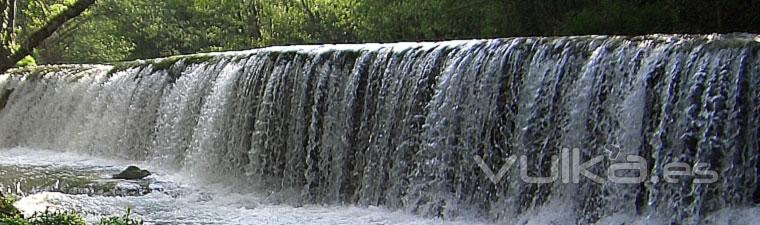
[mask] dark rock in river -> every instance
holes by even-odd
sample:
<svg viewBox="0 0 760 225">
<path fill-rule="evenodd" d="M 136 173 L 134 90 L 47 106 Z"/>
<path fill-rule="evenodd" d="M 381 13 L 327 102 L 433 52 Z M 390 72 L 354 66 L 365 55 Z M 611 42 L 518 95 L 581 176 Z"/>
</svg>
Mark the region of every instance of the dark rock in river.
<svg viewBox="0 0 760 225">
<path fill-rule="evenodd" d="M 143 170 L 135 166 L 129 166 L 129 167 L 120 173 L 118 174 L 113 175 L 114 180 L 115 179 L 136 180 L 142 179 L 152 174 L 148 170 Z"/>
<path fill-rule="evenodd" d="M 12 89 L 4 90 L 0 89 L 0 111 L 2 111 L 5 107 L 8 101 L 11 94 L 14 90 Z"/>
</svg>

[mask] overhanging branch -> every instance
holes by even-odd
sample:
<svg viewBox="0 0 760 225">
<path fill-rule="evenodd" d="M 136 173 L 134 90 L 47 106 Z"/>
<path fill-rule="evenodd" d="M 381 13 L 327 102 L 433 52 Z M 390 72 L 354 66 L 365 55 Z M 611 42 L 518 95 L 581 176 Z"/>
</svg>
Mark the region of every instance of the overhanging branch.
<svg viewBox="0 0 760 225">
<path fill-rule="evenodd" d="M 34 49 L 42 43 L 49 37 L 52 35 L 68 21 L 78 16 L 86 10 L 90 6 L 95 3 L 96 0 L 78 0 L 76 3 L 69 7 L 63 12 L 47 22 L 44 26 L 30 35 L 25 41 L 21 43 L 21 47 L 8 58 L 0 59 L 0 73 L 4 73 L 25 57 L 31 55 Z"/>
</svg>

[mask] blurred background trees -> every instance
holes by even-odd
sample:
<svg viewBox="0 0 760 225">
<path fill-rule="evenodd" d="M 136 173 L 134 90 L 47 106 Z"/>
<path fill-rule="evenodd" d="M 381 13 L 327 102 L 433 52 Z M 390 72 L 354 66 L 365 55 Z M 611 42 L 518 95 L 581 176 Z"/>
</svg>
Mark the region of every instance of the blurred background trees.
<svg viewBox="0 0 760 225">
<path fill-rule="evenodd" d="M 327 43 L 344 43 L 422 41 L 523 36 L 543 36 L 601 34 L 697 33 L 760 32 L 760 0 L 553 0 L 539 1 L 517 0 L 99 0 L 89 10 L 66 25 L 43 43 L 34 55 L 38 63 L 97 63 L 213 51 L 237 50 L 276 45 Z M 15 28 L 37 27 L 71 0 L 18 0 L 20 9 Z"/>
<path fill-rule="evenodd" d="M 35 65 L 35 61 L 32 56 L 37 48 L 43 45 L 48 38 L 53 36 L 69 21 L 79 16 L 88 8 L 95 3 L 95 0 L 67 0 L 51 2 L 47 2 L 38 0 L 0 0 L 0 44 L 0 73 L 3 73 L 10 68 L 16 66 Z"/>
</svg>

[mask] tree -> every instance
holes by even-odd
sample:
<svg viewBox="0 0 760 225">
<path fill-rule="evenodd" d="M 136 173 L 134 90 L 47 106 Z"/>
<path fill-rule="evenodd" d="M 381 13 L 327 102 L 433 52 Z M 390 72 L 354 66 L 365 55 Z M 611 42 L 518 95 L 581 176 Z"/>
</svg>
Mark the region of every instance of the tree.
<svg viewBox="0 0 760 225">
<path fill-rule="evenodd" d="M 52 35 L 68 21 L 80 15 L 88 8 L 95 3 L 96 0 L 78 0 L 63 11 L 55 16 L 38 29 L 30 34 L 20 45 L 16 46 L 15 33 L 15 21 L 17 5 L 17 0 L 1 0 L 0 7 L 2 10 L 0 17 L 3 31 L 2 40 L 3 45 L 0 51 L 0 73 L 4 73 L 22 59 L 32 54 L 33 50 L 43 43 L 46 39 Z"/>
<path fill-rule="evenodd" d="M 11 55 L 11 48 L 14 44 L 13 42 L 15 38 L 14 35 L 16 10 L 17 8 L 17 4 L 16 0 L 0 0 L 0 41 L 4 47 L 0 51 L 0 58 L 4 59 Z"/>
<path fill-rule="evenodd" d="M 63 27 L 36 49 L 34 57 L 40 63 L 103 63 L 202 52 L 238 50 L 277 45 L 335 43 L 420 41 L 527 36 L 541 36 L 607 34 L 633 35 L 655 33 L 697 33 L 760 32 L 760 1 L 734 0 L 572 0 L 550 1 L 497 0 L 234 0 L 99 0 L 98 4 Z M 16 27 L 41 27 L 51 16 L 61 10 L 61 5 L 75 0 L 18 0 L 19 17 L 15 19 Z M 16 36 L 20 40 L 29 36 L 29 32 L 21 30 Z M 12 0 L 0 0 L 7 7 Z"/>
</svg>

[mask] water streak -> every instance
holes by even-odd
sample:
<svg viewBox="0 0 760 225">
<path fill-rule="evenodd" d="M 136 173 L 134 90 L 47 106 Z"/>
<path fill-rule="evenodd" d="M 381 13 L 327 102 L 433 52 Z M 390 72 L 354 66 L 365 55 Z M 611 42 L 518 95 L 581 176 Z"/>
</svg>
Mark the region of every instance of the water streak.
<svg viewBox="0 0 760 225">
<path fill-rule="evenodd" d="M 212 55 L 206 62 L 186 57 L 165 68 L 151 62 L 123 70 L 107 66 L 68 66 L 0 75 L 0 146 L 49 149 L 152 162 L 213 182 L 225 182 L 265 193 L 292 204 L 313 203 L 377 205 L 426 215 L 452 217 L 465 214 L 500 219 L 514 218 L 549 205 L 562 205 L 573 211 L 565 220 L 587 224 L 622 213 L 658 217 L 681 224 L 699 224 L 707 214 L 729 207 L 745 207 L 759 203 L 760 91 L 760 45 L 752 35 L 670 36 L 656 35 L 636 38 L 612 37 L 525 38 L 427 43 L 281 47 Z M 549 176 L 552 155 L 559 155 L 563 148 L 580 148 L 582 160 L 609 153 L 610 149 L 646 158 L 651 175 L 661 177 L 668 162 L 707 163 L 721 176 L 715 184 L 698 184 L 687 178 L 680 183 L 648 182 L 641 184 L 598 184 L 582 178 L 578 184 L 531 184 L 520 181 L 521 172 L 513 168 L 501 182 L 493 185 L 472 158 L 479 155 L 492 167 L 503 165 L 509 155 L 526 155 L 529 176 Z M 603 175 L 611 163 L 624 161 L 622 157 L 611 159 L 590 170 Z"/>
</svg>

